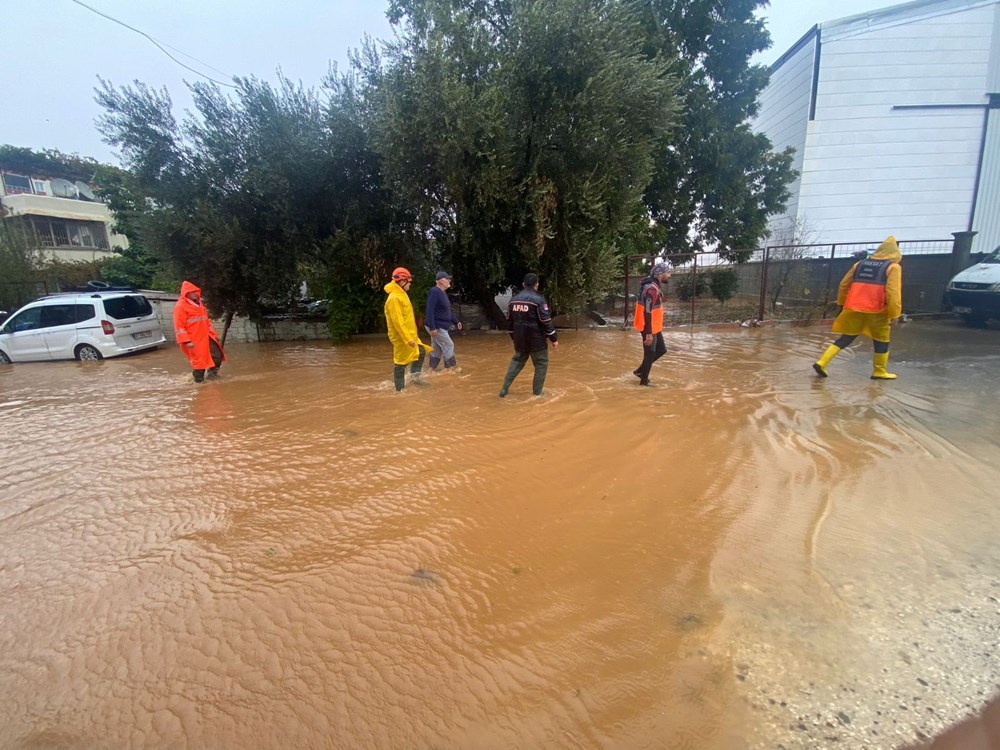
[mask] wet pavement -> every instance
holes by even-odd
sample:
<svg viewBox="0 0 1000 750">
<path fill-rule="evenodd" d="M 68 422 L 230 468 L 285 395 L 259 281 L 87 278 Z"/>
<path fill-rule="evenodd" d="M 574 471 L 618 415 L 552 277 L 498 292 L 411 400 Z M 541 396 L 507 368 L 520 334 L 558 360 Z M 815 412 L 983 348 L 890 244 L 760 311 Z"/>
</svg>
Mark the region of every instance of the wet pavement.
<svg viewBox="0 0 1000 750">
<path fill-rule="evenodd" d="M 1000 330 L 970 330 L 952 321 L 916 321 L 895 331 L 890 366 L 901 378 L 891 383 L 870 381 L 870 345 L 860 344 L 835 359 L 823 381 L 809 367 L 832 337 L 821 328 L 667 332 L 668 354 L 653 367 L 654 389 L 637 387 L 638 336 L 616 330 L 565 331 L 552 355 L 544 399 L 530 396 L 530 363 L 503 401 L 496 396 L 511 352 L 505 335 L 457 336 L 458 372 L 430 374 L 427 386 L 394 393 L 388 341 L 232 345 L 221 380 L 195 386 L 176 347 L 93 364 L 67 362 L 0 366 L 0 748 L 693 748 L 892 748 L 927 737 L 981 708 L 1000 685 L 1000 567 L 998 485 Z"/>
</svg>

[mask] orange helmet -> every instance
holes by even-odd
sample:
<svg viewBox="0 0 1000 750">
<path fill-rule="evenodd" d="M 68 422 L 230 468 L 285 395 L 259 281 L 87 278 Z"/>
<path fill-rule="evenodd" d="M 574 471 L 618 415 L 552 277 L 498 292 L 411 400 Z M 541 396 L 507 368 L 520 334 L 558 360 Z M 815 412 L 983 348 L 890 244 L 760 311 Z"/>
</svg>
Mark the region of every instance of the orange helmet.
<svg viewBox="0 0 1000 750">
<path fill-rule="evenodd" d="M 397 267 L 392 273 L 392 279 L 395 281 L 412 281 L 412 274 L 406 268 L 402 267 Z"/>
</svg>

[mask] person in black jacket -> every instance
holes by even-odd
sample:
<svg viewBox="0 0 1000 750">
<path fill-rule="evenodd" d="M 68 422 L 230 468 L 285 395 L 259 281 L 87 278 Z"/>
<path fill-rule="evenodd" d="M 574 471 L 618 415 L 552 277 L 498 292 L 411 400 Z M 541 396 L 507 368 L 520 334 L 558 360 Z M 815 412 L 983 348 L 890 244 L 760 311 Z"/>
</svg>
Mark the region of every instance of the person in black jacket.
<svg viewBox="0 0 1000 750">
<path fill-rule="evenodd" d="M 538 292 L 538 275 L 529 272 L 523 279 L 523 289 L 509 301 L 507 315 L 509 328 L 515 350 L 499 395 L 502 398 L 506 396 L 512 383 L 525 365 L 530 355 L 534 367 L 533 394 L 541 397 L 548 367 L 548 341 L 551 341 L 554 349 L 558 348 L 557 336 L 546 300 Z"/>
</svg>

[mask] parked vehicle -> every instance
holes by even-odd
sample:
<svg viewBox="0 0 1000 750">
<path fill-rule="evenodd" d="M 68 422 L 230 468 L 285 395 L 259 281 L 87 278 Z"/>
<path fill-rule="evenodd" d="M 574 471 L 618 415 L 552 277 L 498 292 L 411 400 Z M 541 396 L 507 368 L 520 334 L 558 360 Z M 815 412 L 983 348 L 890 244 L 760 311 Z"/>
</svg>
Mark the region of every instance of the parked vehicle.
<svg viewBox="0 0 1000 750">
<path fill-rule="evenodd" d="M 0 327 L 0 364 L 48 360 L 71 359 L 93 361 L 157 347 L 166 341 L 150 302 L 141 294 L 116 290 L 66 293 L 49 296 L 27 304 L 16 311 Z"/>
<path fill-rule="evenodd" d="M 958 273 L 949 283 L 946 291 L 947 301 L 953 311 L 957 313 L 968 323 L 981 326 L 988 319 L 1000 319 L 1000 245 L 991 254 L 972 266 Z"/>
</svg>

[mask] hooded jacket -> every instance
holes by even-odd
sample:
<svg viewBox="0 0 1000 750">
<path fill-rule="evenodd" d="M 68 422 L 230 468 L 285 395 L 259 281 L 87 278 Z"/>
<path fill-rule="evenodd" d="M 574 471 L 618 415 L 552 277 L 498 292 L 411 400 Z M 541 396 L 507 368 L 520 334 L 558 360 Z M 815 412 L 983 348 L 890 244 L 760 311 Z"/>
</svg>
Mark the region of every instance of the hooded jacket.
<svg viewBox="0 0 1000 750">
<path fill-rule="evenodd" d="M 383 287 L 388 296 L 384 305 L 384 313 L 386 317 L 388 336 L 393 346 L 393 362 L 398 365 L 404 365 L 417 360 L 420 356 L 419 346 L 428 351 L 428 346 L 419 340 L 412 304 L 405 290 L 393 280 Z M 415 342 L 415 346 L 410 347 L 409 342 Z"/>
<path fill-rule="evenodd" d="M 850 311 L 883 315 L 890 320 L 897 318 L 901 315 L 901 255 L 896 238 L 889 236 L 870 258 L 855 263 L 841 281 L 838 290 L 838 304 Z"/>
<path fill-rule="evenodd" d="M 194 284 L 185 280 L 182 284 L 179 298 L 174 308 L 173 318 L 176 340 L 182 351 L 190 362 L 192 369 L 199 370 L 209 369 L 215 367 L 210 348 L 210 340 L 214 340 L 222 352 L 217 333 L 209 319 L 207 309 L 201 301 L 201 289 Z M 193 291 L 197 297 L 197 303 L 191 300 L 186 296 Z M 194 347 L 187 346 L 188 342 L 192 342 Z M 223 361 L 227 360 L 223 351 Z"/>
</svg>

